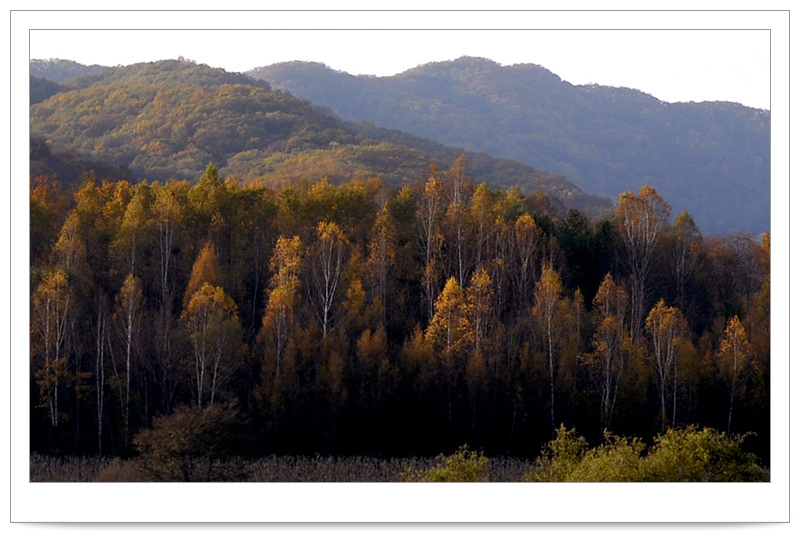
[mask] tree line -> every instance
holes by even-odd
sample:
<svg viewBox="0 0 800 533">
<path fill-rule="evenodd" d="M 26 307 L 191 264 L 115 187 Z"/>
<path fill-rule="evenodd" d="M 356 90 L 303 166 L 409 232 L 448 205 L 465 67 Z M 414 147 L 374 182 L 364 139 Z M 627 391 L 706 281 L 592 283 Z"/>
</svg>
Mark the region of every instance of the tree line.
<svg viewBox="0 0 800 533">
<path fill-rule="evenodd" d="M 769 235 L 703 236 L 687 212 L 672 217 L 670 207 L 652 186 L 620 195 L 612 212 L 596 219 L 538 192 L 525 197 L 515 187 L 502 191 L 473 183 L 464 156 L 444 171 L 434 167 L 416 184 L 391 189 L 376 178 L 294 183 L 278 188 L 221 176 L 212 163 L 198 181 L 139 182 L 86 180 L 79 188 L 63 190 L 54 175 L 31 180 L 30 378 L 32 450 L 58 454 L 133 454 L 136 435 L 178 409 L 233 408 L 246 429 L 237 433 L 236 452 L 245 455 L 281 453 L 365 454 L 391 456 L 434 455 L 466 443 L 491 455 L 535 455 L 563 423 L 598 444 L 608 432 L 648 439 L 669 429 L 696 425 L 733 433 L 754 432 L 754 449 L 765 463 L 769 461 Z"/>
</svg>

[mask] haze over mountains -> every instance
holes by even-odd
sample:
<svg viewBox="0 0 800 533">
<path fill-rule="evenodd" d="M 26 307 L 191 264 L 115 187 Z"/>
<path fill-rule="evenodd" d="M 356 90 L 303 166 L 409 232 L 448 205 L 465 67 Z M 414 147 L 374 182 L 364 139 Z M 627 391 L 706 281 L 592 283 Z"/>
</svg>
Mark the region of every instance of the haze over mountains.
<svg viewBox="0 0 800 533">
<path fill-rule="evenodd" d="M 74 61 L 65 59 L 32 59 L 30 62 L 30 74 L 45 79 L 58 83 L 81 75 L 94 73 L 107 67 L 99 65 L 84 65 Z"/>
<path fill-rule="evenodd" d="M 328 107 L 348 120 L 371 121 L 379 126 L 398 129 L 447 144 L 512 159 L 562 175 L 590 194 L 603 194 L 615 199 L 620 192 L 639 189 L 642 184 L 654 185 L 672 205 L 674 212 L 688 209 L 704 232 L 721 233 L 736 230 L 759 232 L 769 229 L 770 141 L 770 112 L 722 102 L 668 104 L 634 89 L 572 85 L 540 66 L 524 64 L 505 67 L 486 59 L 464 57 L 458 60 L 427 64 L 390 77 L 355 76 L 333 70 L 319 63 L 296 62 L 284 63 L 254 69 L 249 73 L 293 94 Z"/>
</svg>

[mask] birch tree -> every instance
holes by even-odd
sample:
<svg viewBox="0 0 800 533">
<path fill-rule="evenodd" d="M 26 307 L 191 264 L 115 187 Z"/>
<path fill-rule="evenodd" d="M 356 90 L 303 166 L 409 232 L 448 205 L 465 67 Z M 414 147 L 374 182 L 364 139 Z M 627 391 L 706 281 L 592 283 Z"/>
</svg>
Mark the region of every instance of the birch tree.
<svg viewBox="0 0 800 533">
<path fill-rule="evenodd" d="M 178 381 L 176 377 L 179 364 L 178 355 L 173 345 L 176 317 L 174 313 L 175 281 L 175 273 L 177 268 L 175 252 L 180 243 L 181 228 L 185 220 L 184 216 L 189 186 L 187 182 L 169 182 L 163 185 L 154 182 L 152 187 L 155 195 L 153 207 L 153 227 L 156 232 L 159 298 L 159 313 L 157 327 L 157 338 L 155 356 L 147 361 L 149 369 L 158 385 L 162 412 L 169 412 Z"/>
<path fill-rule="evenodd" d="M 151 209 L 155 198 L 152 188 L 145 181 L 137 186 L 121 220 L 120 228 L 111 246 L 116 252 L 117 256 L 121 259 L 120 263 L 124 265 L 123 270 L 129 273 L 137 273 L 137 269 L 141 270 L 142 261 L 141 256 L 153 248 L 152 235 L 153 214 Z M 139 271 L 138 276 L 144 275 Z"/>
<path fill-rule="evenodd" d="M 631 311 L 630 334 L 633 341 L 638 342 L 641 336 L 644 317 L 649 277 L 652 269 L 655 250 L 669 217 L 670 207 L 652 186 L 643 186 L 638 195 L 631 191 L 620 195 L 615 211 L 615 216 L 625 255 L 626 262 L 631 275 Z"/>
<path fill-rule="evenodd" d="M 426 304 L 428 322 L 433 318 L 437 275 L 436 263 L 442 239 L 441 230 L 441 208 L 443 200 L 443 187 L 441 178 L 436 166 L 432 164 L 428 180 L 425 184 L 417 215 L 419 221 L 420 233 L 423 255 L 423 286 Z"/>
<path fill-rule="evenodd" d="M 451 198 L 444 219 L 444 226 L 447 232 L 446 242 L 449 249 L 449 274 L 456 276 L 460 286 L 465 287 L 469 268 L 468 261 L 468 217 L 470 212 L 466 204 L 469 183 L 469 179 L 466 171 L 467 157 L 462 155 L 455 162 L 453 167 L 447 172 L 448 184 L 452 190 Z"/>
<path fill-rule="evenodd" d="M 684 309 L 686 304 L 686 287 L 690 279 L 695 273 L 700 265 L 700 250 L 702 243 L 702 238 L 699 230 L 693 219 L 686 211 L 682 211 L 677 217 L 670 233 L 670 255 L 673 277 L 675 285 L 676 302 L 680 309 Z"/>
<path fill-rule="evenodd" d="M 625 374 L 627 360 L 631 343 L 625 318 L 627 313 L 627 295 L 624 289 L 616 284 L 610 274 L 606 274 L 593 300 L 592 309 L 592 320 L 595 330 L 591 342 L 592 350 L 581 358 L 583 365 L 587 367 L 591 379 L 600 397 L 600 422 L 603 435 L 610 428 L 619 386 Z"/>
<path fill-rule="evenodd" d="M 192 297 L 182 316 L 190 337 L 194 358 L 194 372 L 195 390 L 198 408 L 202 409 L 208 395 L 207 405 L 213 405 L 217 392 L 234 367 L 239 338 L 241 334 L 236 305 L 222 288 L 205 283 Z"/>
<path fill-rule="evenodd" d="M 741 393 L 753 369 L 753 362 L 752 353 L 745 329 L 737 315 L 729 320 L 720 344 L 716 360 L 720 374 L 728 389 L 730 399 L 727 430 L 729 434 L 731 429 L 734 400 L 737 394 Z"/>
<path fill-rule="evenodd" d="M 533 287 L 534 269 L 536 265 L 536 257 L 542 237 L 542 232 L 530 214 L 526 213 L 516 219 L 514 230 L 514 238 L 512 242 L 513 256 L 513 264 L 511 270 L 511 277 L 518 309 L 522 309 L 529 305 L 531 291 Z"/>
<path fill-rule="evenodd" d="M 266 309 L 262 323 L 262 331 L 267 343 L 269 352 L 275 355 L 275 377 L 280 374 L 282 360 L 293 328 L 295 316 L 295 302 L 300 283 L 300 278 L 302 243 L 298 235 L 291 238 L 280 236 L 277 242 L 270 263 L 273 273 L 268 290 Z"/>
<path fill-rule="evenodd" d="M 666 402 L 672 384 L 673 400 L 673 406 L 676 402 L 677 393 L 678 359 L 680 345 L 685 335 L 688 327 L 680 311 L 674 307 L 667 307 L 662 298 L 650 312 L 646 320 L 646 330 L 650 338 L 650 361 L 656 373 L 657 383 L 661 407 L 661 434 L 665 433 L 667 419 Z"/>
<path fill-rule="evenodd" d="M 472 352 L 483 353 L 487 348 L 486 344 L 489 338 L 492 321 L 495 315 L 493 305 L 493 291 L 490 277 L 484 268 L 480 268 L 473 273 L 465 297 L 465 312 L 470 325 L 470 339 L 473 344 Z"/>
<path fill-rule="evenodd" d="M 495 222 L 494 209 L 494 202 L 491 191 L 485 183 L 481 183 L 475 190 L 471 199 L 470 208 L 471 217 L 475 222 L 475 229 L 476 233 L 474 247 L 475 256 L 474 263 L 476 268 L 480 268 L 484 261 L 490 260 L 490 245 Z"/>
<path fill-rule="evenodd" d="M 548 266 L 544 268 L 540 279 L 536 286 L 532 311 L 534 325 L 544 342 L 547 358 L 547 365 L 549 373 L 550 395 L 550 412 L 551 426 L 554 436 L 556 431 L 554 410 L 555 400 L 555 384 L 556 364 L 558 360 L 558 354 L 568 320 L 569 311 L 568 303 L 563 297 L 563 290 L 560 278 L 554 269 Z"/>
<path fill-rule="evenodd" d="M 309 255 L 310 279 L 308 286 L 310 300 L 314 303 L 314 308 L 322 330 L 323 338 L 326 338 L 331 328 L 334 315 L 334 306 L 336 299 L 339 282 L 344 269 L 348 245 L 347 239 L 344 233 L 336 223 L 323 221 L 318 224 L 317 229 L 318 238 Z"/>
<path fill-rule="evenodd" d="M 82 235 L 82 231 L 79 214 L 74 210 L 67 217 L 60 232 L 59 237 L 54 247 L 56 262 L 64 269 L 68 272 L 82 271 L 88 268 L 87 259 L 87 250 L 85 241 Z"/>
<path fill-rule="evenodd" d="M 478 399 L 487 387 L 488 380 L 486 364 L 486 354 L 491 352 L 487 345 L 489 341 L 491 328 L 494 315 L 492 290 L 490 277 L 484 268 L 480 268 L 473 273 L 464 299 L 465 313 L 469 325 L 468 338 L 472 345 L 471 353 L 466 367 L 467 385 L 472 405 L 472 418 L 473 434 L 476 430 L 477 408 Z"/>
<path fill-rule="evenodd" d="M 39 388 L 41 404 L 46 407 L 51 427 L 57 427 L 60 419 L 59 402 L 60 386 L 68 376 L 66 352 L 65 348 L 68 331 L 68 325 L 75 297 L 65 272 L 59 269 L 45 276 L 32 297 L 31 337 L 31 350 L 32 366 L 35 371 L 35 378 Z"/>
<path fill-rule="evenodd" d="M 122 406 L 123 424 L 124 431 L 123 435 L 125 444 L 129 444 L 131 380 L 134 366 L 134 359 L 139 348 L 139 336 L 141 329 L 144 299 L 140 280 L 132 274 L 128 274 L 117 296 L 114 314 L 114 319 L 120 339 L 121 353 L 123 355 L 124 387 Z"/>
<path fill-rule="evenodd" d="M 103 456 L 102 438 L 103 432 L 103 419 L 105 404 L 105 394 L 106 380 L 105 376 L 106 360 L 106 349 L 110 344 L 110 335 L 108 301 L 105 295 L 101 295 L 98 302 L 95 332 L 95 385 L 96 399 L 97 445 L 98 455 Z"/>
</svg>

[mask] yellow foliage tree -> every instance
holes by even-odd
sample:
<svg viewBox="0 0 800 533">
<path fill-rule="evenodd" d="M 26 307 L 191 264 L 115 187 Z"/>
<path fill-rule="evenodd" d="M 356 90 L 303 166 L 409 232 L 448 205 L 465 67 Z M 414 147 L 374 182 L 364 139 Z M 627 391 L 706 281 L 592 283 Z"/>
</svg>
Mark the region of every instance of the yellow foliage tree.
<svg viewBox="0 0 800 533">
<path fill-rule="evenodd" d="M 220 285 L 220 276 L 217 261 L 217 255 L 215 247 L 212 243 L 207 242 L 201 250 L 193 265 L 191 277 L 190 277 L 184 297 L 183 306 L 185 309 L 192 297 L 203 285 L 207 283 L 213 286 Z"/>
<path fill-rule="evenodd" d="M 531 215 L 526 213 L 517 218 L 514 227 L 514 237 L 510 244 L 513 254 L 514 262 L 510 270 L 517 305 L 521 310 L 528 306 L 530 301 L 531 281 L 534 277 L 534 269 L 536 265 L 536 258 L 542 238 L 542 232 Z"/>
<path fill-rule="evenodd" d="M 432 164 L 429 174 L 429 178 L 425 185 L 417 214 L 420 228 L 420 237 L 423 249 L 424 261 L 422 266 L 423 272 L 423 284 L 429 320 L 433 317 L 434 312 L 435 290 L 437 277 L 435 264 L 441 243 L 441 208 L 443 201 L 443 188 L 441 176 L 436 166 Z"/>
<path fill-rule="evenodd" d="M 481 267 L 473 273 L 464 300 L 464 312 L 468 320 L 469 328 L 467 335 L 472 347 L 466 369 L 467 385 L 472 405 L 472 417 L 473 433 L 476 429 L 477 407 L 479 397 L 485 392 L 488 385 L 488 380 L 486 364 L 486 352 L 494 315 L 491 280 L 485 269 Z"/>
<path fill-rule="evenodd" d="M 300 277 L 302 243 L 298 235 L 290 238 L 280 236 L 277 242 L 270 263 L 273 274 L 268 291 L 265 313 L 262 323 L 262 334 L 266 340 L 268 348 L 268 354 L 275 357 L 275 376 L 280 375 L 282 359 L 287 346 L 294 322 L 294 312 L 296 295 L 300 284 Z"/>
<path fill-rule="evenodd" d="M 591 379 L 600 397 L 600 419 L 603 432 L 609 429 L 619 386 L 625 374 L 626 364 L 631 348 L 631 343 L 625 320 L 627 309 L 627 294 L 624 289 L 616 284 L 610 274 L 606 274 L 593 300 L 592 313 L 592 320 L 595 330 L 591 341 L 592 350 L 581 358 L 581 363 L 587 367 Z"/>
<path fill-rule="evenodd" d="M 565 326 L 569 321 L 570 310 L 568 301 L 563 298 L 563 289 L 560 278 L 555 270 L 548 265 L 544 270 L 535 290 L 532 314 L 535 327 L 543 340 L 546 349 L 550 386 L 550 414 L 552 431 L 554 435 L 556 430 L 554 410 L 555 396 L 555 368 L 561 343 L 565 332 Z"/>
<path fill-rule="evenodd" d="M 631 298 L 631 312 L 630 331 L 632 340 L 637 343 L 641 336 L 645 310 L 645 300 L 648 280 L 652 269 L 655 250 L 666 227 L 670 212 L 670 207 L 653 186 L 644 185 L 637 196 L 633 191 L 620 194 L 615 211 L 615 218 L 632 281 Z"/>
<path fill-rule="evenodd" d="M 452 407 L 453 389 L 458 371 L 464 364 L 463 358 L 469 339 L 469 322 L 464 312 L 463 297 L 463 292 L 456 279 L 452 276 L 446 283 L 444 288 L 435 303 L 435 313 L 425 333 L 425 340 L 439 360 L 440 366 L 443 370 L 447 390 L 448 418 L 452 422 Z"/>
<path fill-rule="evenodd" d="M 40 395 L 41 404 L 47 408 L 51 426 L 57 426 L 61 417 L 59 411 L 59 387 L 68 376 L 67 361 L 65 346 L 68 333 L 68 322 L 75 298 L 73 291 L 69 285 L 66 273 L 62 270 L 58 270 L 46 276 L 37 288 L 32 297 L 31 336 L 31 361 Z"/>
<path fill-rule="evenodd" d="M 395 229 L 389 211 L 388 206 L 385 202 L 378 214 L 372 229 L 372 239 L 369 244 L 369 254 L 367 265 L 372 288 L 373 300 L 378 297 L 383 310 L 383 320 L 386 321 L 386 309 L 388 302 L 389 273 L 395 262 L 395 253 L 393 244 L 395 237 Z"/>
<path fill-rule="evenodd" d="M 236 305 L 222 288 L 205 283 L 192 297 L 182 315 L 183 320 L 189 333 L 194 354 L 195 388 L 198 408 L 203 408 L 207 388 L 209 395 L 208 405 L 214 405 L 216 393 L 235 367 L 235 358 L 241 334 Z"/>
<path fill-rule="evenodd" d="M 753 353 L 750 346 L 745 329 L 738 316 L 734 316 L 729 321 L 724 333 L 716 359 L 719 372 L 729 391 L 730 397 L 730 402 L 727 432 L 730 433 L 735 396 L 742 391 L 753 369 Z"/>
<path fill-rule="evenodd" d="M 669 392 L 670 382 L 672 380 L 673 404 L 677 398 L 678 357 L 681 344 L 685 338 L 688 327 L 685 320 L 679 310 L 674 307 L 668 307 L 662 298 L 650 312 L 646 320 L 646 330 L 650 338 L 650 360 L 656 372 L 657 383 L 661 406 L 661 432 L 664 433 L 666 426 L 666 399 Z"/>
<path fill-rule="evenodd" d="M 124 386 L 123 421 L 125 444 L 128 444 L 129 430 L 130 386 L 135 353 L 142 320 L 144 300 L 141 281 L 130 272 L 126 278 L 120 291 L 117 295 L 114 316 L 122 343 L 123 352 L 125 357 L 124 368 Z"/>
</svg>

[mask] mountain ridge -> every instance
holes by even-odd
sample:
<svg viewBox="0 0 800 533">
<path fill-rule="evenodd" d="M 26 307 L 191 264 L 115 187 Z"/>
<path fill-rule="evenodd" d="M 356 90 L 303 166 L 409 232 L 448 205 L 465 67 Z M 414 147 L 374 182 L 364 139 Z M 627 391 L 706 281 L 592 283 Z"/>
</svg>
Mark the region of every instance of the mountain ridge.
<svg viewBox="0 0 800 533">
<path fill-rule="evenodd" d="M 542 66 L 526 63 L 504 66 L 490 60 L 463 57 L 455 60 L 428 63 L 391 76 L 377 77 L 342 73 L 319 63 L 288 62 L 252 69 L 249 73 L 295 95 L 333 110 L 347 120 L 371 121 L 379 126 L 401 130 L 445 144 L 515 160 L 565 176 L 588 193 L 612 197 L 647 183 L 658 188 L 676 211 L 687 209 L 707 232 L 718 233 L 738 230 L 760 232 L 769 228 L 769 112 L 729 102 L 667 103 L 639 90 L 597 85 L 572 85 Z"/>
</svg>

